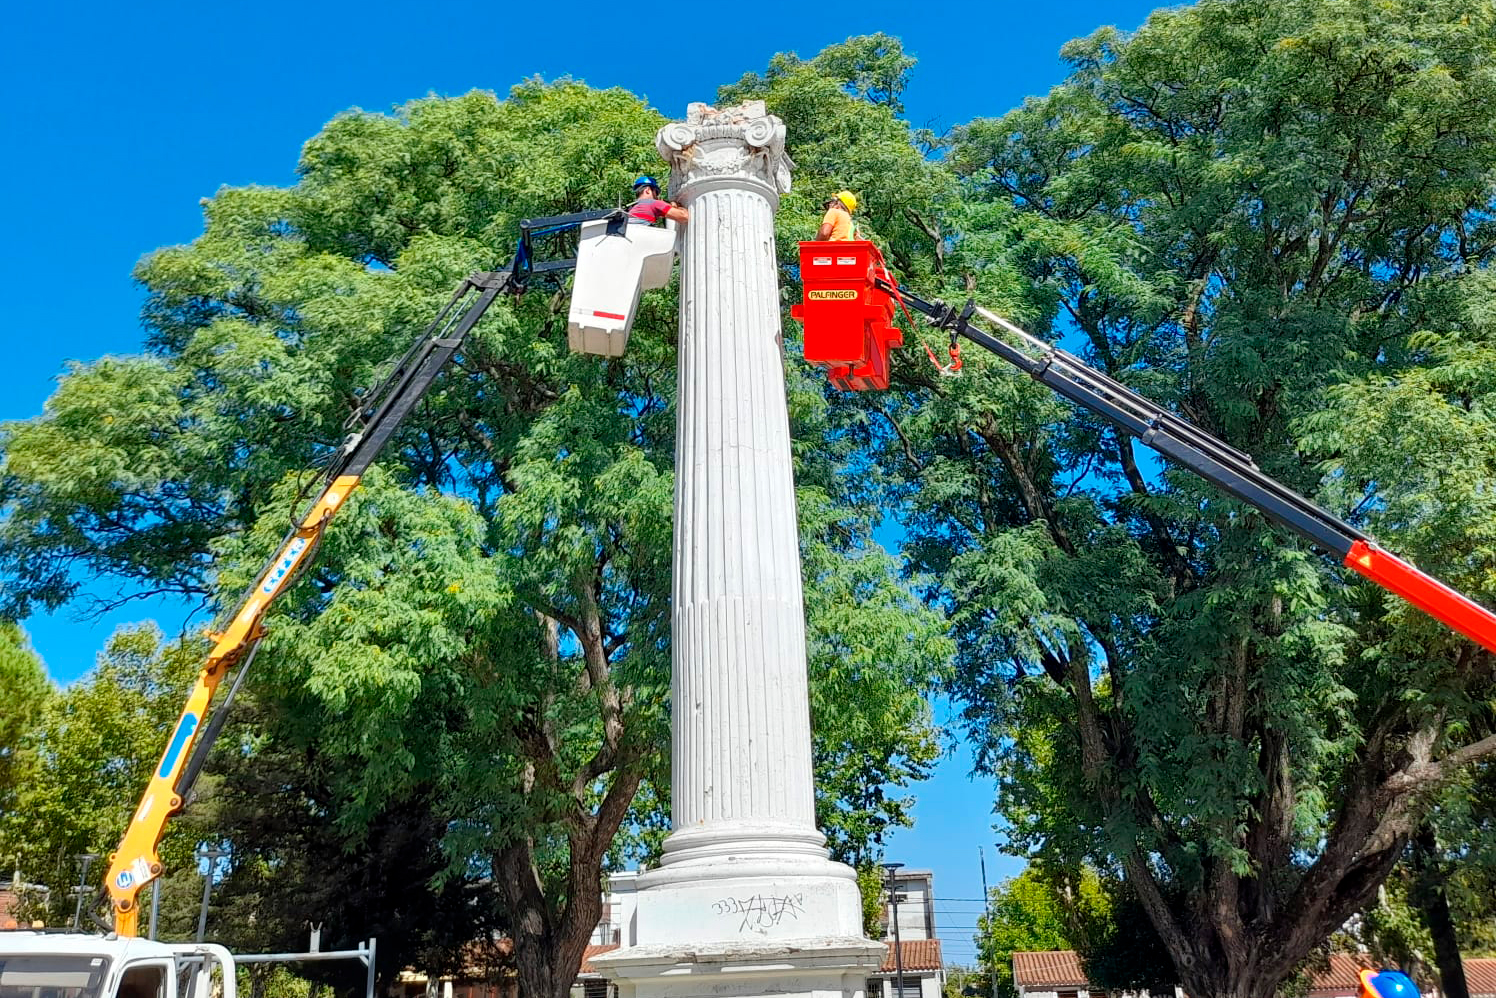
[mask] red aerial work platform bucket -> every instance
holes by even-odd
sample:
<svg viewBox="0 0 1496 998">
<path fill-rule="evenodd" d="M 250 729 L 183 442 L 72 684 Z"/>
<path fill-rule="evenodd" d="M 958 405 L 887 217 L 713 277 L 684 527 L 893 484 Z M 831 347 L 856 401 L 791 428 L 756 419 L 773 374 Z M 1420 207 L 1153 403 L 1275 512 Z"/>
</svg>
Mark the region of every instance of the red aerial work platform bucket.
<svg viewBox="0 0 1496 998">
<path fill-rule="evenodd" d="M 891 296 L 873 286 L 875 276 L 893 283 L 875 246 L 867 240 L 829 242 L 809 241 L 800 243 L 800 274 L 805 293 L 801 303 L 791 308 L 791 315 L 804 323 L 804 359 L 825 368 L 834 384 L 850 391 L 888 387 L 889 348 L 902 346 L 902 335 L 893 322 L 896 306 Z"/>
</svg>

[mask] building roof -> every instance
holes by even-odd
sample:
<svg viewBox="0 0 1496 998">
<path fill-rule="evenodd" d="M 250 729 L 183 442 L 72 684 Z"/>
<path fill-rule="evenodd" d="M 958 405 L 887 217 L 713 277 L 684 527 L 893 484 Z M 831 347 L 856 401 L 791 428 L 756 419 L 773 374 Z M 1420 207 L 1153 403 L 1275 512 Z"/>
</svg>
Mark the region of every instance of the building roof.
<svg viewBox="0 0 1496 998">
<path fill-rule="evenodd" d="M 598 969 L 591 964 L 591 957 L 615 950 L 619 948 L 619 944 L 615 943 L 608 944 L 588 944 L 584 952 L 583 961 L 579 969 L 578 974 L 599 974 Z"/>
<path fill-rule="evenodd" d="M 919 939 L 917 940 L 905 940 L 900 943 L 900 952 L 903 970 L 907 972 L 926 971 L 939 971 L 943 966 L 940 939 Z M 895 973 L 899 966 L 895 958 L 893 942 L 889 941 L 886 944 L 886 954 L 879 971 L 885 973 Z"/>
<path fill-rule="evenodd" d="M 1073 951 L 1050 951 L 1046 952 L 1014 952 L 1013 957 L 1015 984 L 1028 987 L 1089 987 L 1078 954 Z M 1338 953 L 1330 955 L 1328 967 L 1312 971 L 1307 998 L 1356 998 L 1360 992 L 1358 971 L 1372 965 L 1366 956 Z M 1496 958 L 1467 958 L 1463 962 L 1470 998 L 1496 998 Z"/>
<path fill-rule="evenodd" d="M 1030 987 L 1050 985 L 1063 986 L 1089 987 L 1078 953 L 1072 950 L 1037 952 L 1013 952 L 1014 985 Z"/>
<path fill-rule="evenodd" d="M 1358 955 L 1336 953 L 1330 955 L 1328 968 L 1316 968 L 1312 970 L 1308 994 L 1309 998 L 1355 998 L 1360 994 L 1359 971 L 1371 965 L 1368 959 Z"/>
<path fill-rule="evenodd" d="M 1471 958 L 1463 960 L 1463 965 L 1470 998 L 1491 998 L 1496 995 L 1496 958 Z"/>
<path fill-rule="evenodd" d="M 1328 968 L 1313 970 L 1307 998 L 1355 998 L 1360 994 L 1359 973 L 1360 969 L 1375 967 L 1367 955 L 1337 954 L 1330 955 Z M 1470 998 L 1496 998 L 1496 958 L 1465 958 L 1463 964 Z"/>
</svg>

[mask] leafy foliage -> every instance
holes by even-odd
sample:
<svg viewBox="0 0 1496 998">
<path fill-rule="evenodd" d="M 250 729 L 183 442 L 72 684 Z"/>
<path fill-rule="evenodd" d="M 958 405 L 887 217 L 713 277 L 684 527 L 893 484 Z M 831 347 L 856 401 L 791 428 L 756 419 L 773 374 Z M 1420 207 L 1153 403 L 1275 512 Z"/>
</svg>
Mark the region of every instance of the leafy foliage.
<svg viewBox="0 0 1496 998">
<path fill-rule="evenodd" d="M 1036 867 L 1031 866 L 1018 876 L 1001 883 L 991 891 L 988 910 L 979 919 L 976 939 L 980 962 L 995 973 L 1000 995 L 1011 996 L 1017 994 L 1013 977 L 1013 953 L 1072 949 L 1077 946 L 1077 911 L 1069 911 L 1062 903 L 1052 882 Z M 1076 905 L 1097 917 L 1105 917 L 1107 907 L 1095 874 L 1091 872 L 1081 883 Z"/>
<path fill-rule="evenodd" d="M 882 939 L 886 934 L 886 922 L 887 910 L 885 870 L 872 862 L 857 867 L 857 883 L 862 903 L 862 921 L 864 934 L 871 939 Z"/>
<path fill-rule="evenodd" d="M 959 238 L 908 243 L 910 284 L 926 293 L 967 296 L 1063 341 L 1093 364 L 1251 455 L 1264 471 L 1326 504 L 1476 597 L 1492 602 L 1490 416 L 1479 312 L 1496 243 L 1492 118 L 1478 110 L 1496 98 L 1496 9 L 1485 3 L 1255 3 L 1209 0 L 1155 15 L 1131 37 L 1107 28 L 1065 47 L 1071 78 L 1005 116 L 962 127 L 941 160 L 960 180 L 937 214 Z M 1425 792 L 1455 777 L 1460 765 L 1496 748 L 1469 732 L 1490 698 L 1492 658 L 1310 551 L 1188 473 L 1154 464 L 1132 441 L 982 358 L 968 358 L 964 379 L 938 379 L 917 362 L 895 366 L 903 391 L 859 401 L 886 499 L 909 530 L 905 550 L 931 601 L 949 611 L 958 638 L 958 684 L 982 765 L 998 776 L 1015 848 L 1062 869 L 1087 861 L 1126 880 L 1192 995 L 1266 993 L 1288 978 L 1323 938 L 1370 899 L 1417 823 Z"/>
<path fill-rule="evenodd" d="M 1152 994 L 1169 993 L 1179 978 L 1172 959 L 1151 921 L 1149 914 L 1133 890 L 1123 881 L 1110 880 L 1102 883 L 1106 903 L 1082 910 L 1080 920 L 1082 928 L 1082 963 L 1088 980 L 1109 993 L 1147 991 Z"/>
<path fill-rule="evenodd" d="M 659 817 L 630 807 L 661 808 L 667 725 L 674 380 L 674 291 L 646 295 L 625 360 L 572 356 L 564 345 L 564 291 L 495 302 L 453 366 L 404 423 L 329 529 L 313 568 L 277 603 L 246 694 L 248 708 L 227 731 L 208 786 L 213 820 L 196 831 L 233 841 L 232 867 L 215 900 L 227 941 L 276 949 L 299 943 L 303 921 L 320 911 L 346 943 L 379 932 L 382 952 L 440 969 L 491 928 L 508 933 L 525 994 L 565 995 L 600 910 L 600 873 L 619 827 L 645 831 L 638 848 L 658 842 Z M 218 609 L 253 580 L 361 398 L 444 302 L 453 281 L 506 260 L 518 218 L 613 204 L 651 161 L 659 116 L 631 95 L 566 81 L 521 83 L 502 101 L 487 93 L 414 101 L 391 114 L 345 113 L 306 144 L 294 187 L 224 189 L 205 203 L 205 231 L 191 245 L 160 250 L 141 262 L 149 352 L 80 366 L 66 377 L 41 417 L 2 428 L 0 558 L 6 614 L 90 599 L 113 605 L 153 591 L 202 598 Z M 927 774 L 936 750 L 924 694 L 952 654 L 938 616 L 914 600 L 893 561 L 870 541 L 874 511 L 864 483 L 843 473 L 852 446 L 818 442 L 838 429 L 817 387 L 792 386 L 820 771 L 828 778 L 819 804 L 839 856 L 874 856 L 887 827 L 910 821 L 901 788 Z M 835 99 L 862 105 L 888 83 L 878 45 L 839 54 L 836 71 L 862 81 Z M 123 826 L 124 816 L 102 809 L 72 838 L 94 845 Z M 116 811 L 138 785 L 137 764 L 120 767 Z"/>
<path fill-rule="evenodd" d="M 3 816 L 16 810 L 15 795 L 31 775 L 36 764 L 30 738 L 34 728 L 54 691 L 39 658 L 29 646 L 24 633 L 18 625 L 0 625 L 0 700 L 7 706 L 0 720 L 0 822 Z"/>
<path fill-rule="evenodd" d="M 26 778 L 16 787 L 13 806 L 0 810 L 0 855 L 14 861 L 29 881 L 51 886 L 49 924 L 64 924 L 74 913 L 67 887 L 77 883 L 79 854 L 105 855 L 118 840 L 132 815 L 140 793 L 174 726 L 204 650 L 198 642 L 167 643 L 152 625 L 119 629 L 109 640 L 93 671 L 71 686 L 46 697 L 24 738 L 30 758 Z M 171 832 L 162 843 L 161 855 L 172 869 L 192 870 L 194 841 L 186 830 Z"/>
</svg>

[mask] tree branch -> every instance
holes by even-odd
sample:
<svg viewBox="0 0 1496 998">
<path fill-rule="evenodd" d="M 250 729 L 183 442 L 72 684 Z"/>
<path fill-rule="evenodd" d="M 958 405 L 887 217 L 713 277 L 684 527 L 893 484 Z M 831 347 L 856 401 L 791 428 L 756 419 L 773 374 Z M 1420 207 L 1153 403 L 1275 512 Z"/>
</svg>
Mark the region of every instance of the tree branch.
<svg viewBox="0 0 1496 998">
<path fill-rule="evenodd" d="M 1415 765 L 1389 778 L 1383 786 L 1389 794 L 1402 794 L 1424 790 L 1453 777 L 1460 768 L 1483 759 L 1496 755 L 1496 733 L 1448 753 L 1442 758 Z"/>
<path fill-rule="evenodd" d="M 913 448 L 912 442 L 895 418 L 881 405 L 873 405 L 874 411 L 883 416 L 900 440 L 905 456 L 913 467 L 916 473 L 922 474 L 926 466 L 918 457 Z"/>
<path fill-rule="evenodd" d="M 1133 447 L 1133 439 L 1117 430 L 1116 436 L 1119 464 L 1132 492 L 1144 501 L 1139 508 L 1140 514 L 1148 525 L 1158 547 L 1174 578 L 1176 593 L 1197 577 L 1192 567 L 1182 554 L 1167 525 L 1146 505 L 1152 496 L 1138 468 Z"/>
</svg>

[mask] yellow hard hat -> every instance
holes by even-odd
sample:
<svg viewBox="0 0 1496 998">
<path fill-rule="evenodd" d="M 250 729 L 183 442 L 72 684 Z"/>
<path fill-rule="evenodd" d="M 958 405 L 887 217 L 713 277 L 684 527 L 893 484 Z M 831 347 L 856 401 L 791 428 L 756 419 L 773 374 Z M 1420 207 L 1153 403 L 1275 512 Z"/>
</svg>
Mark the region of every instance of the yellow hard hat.
<svg viewBox="0 0 1496 998">
<path fill-rule="evenodd" d="M 834 197 L 838 200 L 851 212 L 856 210 L 858 202 L 856 197 L 852 192 L 844 190 L 836 193 Z"/>
</svg>

